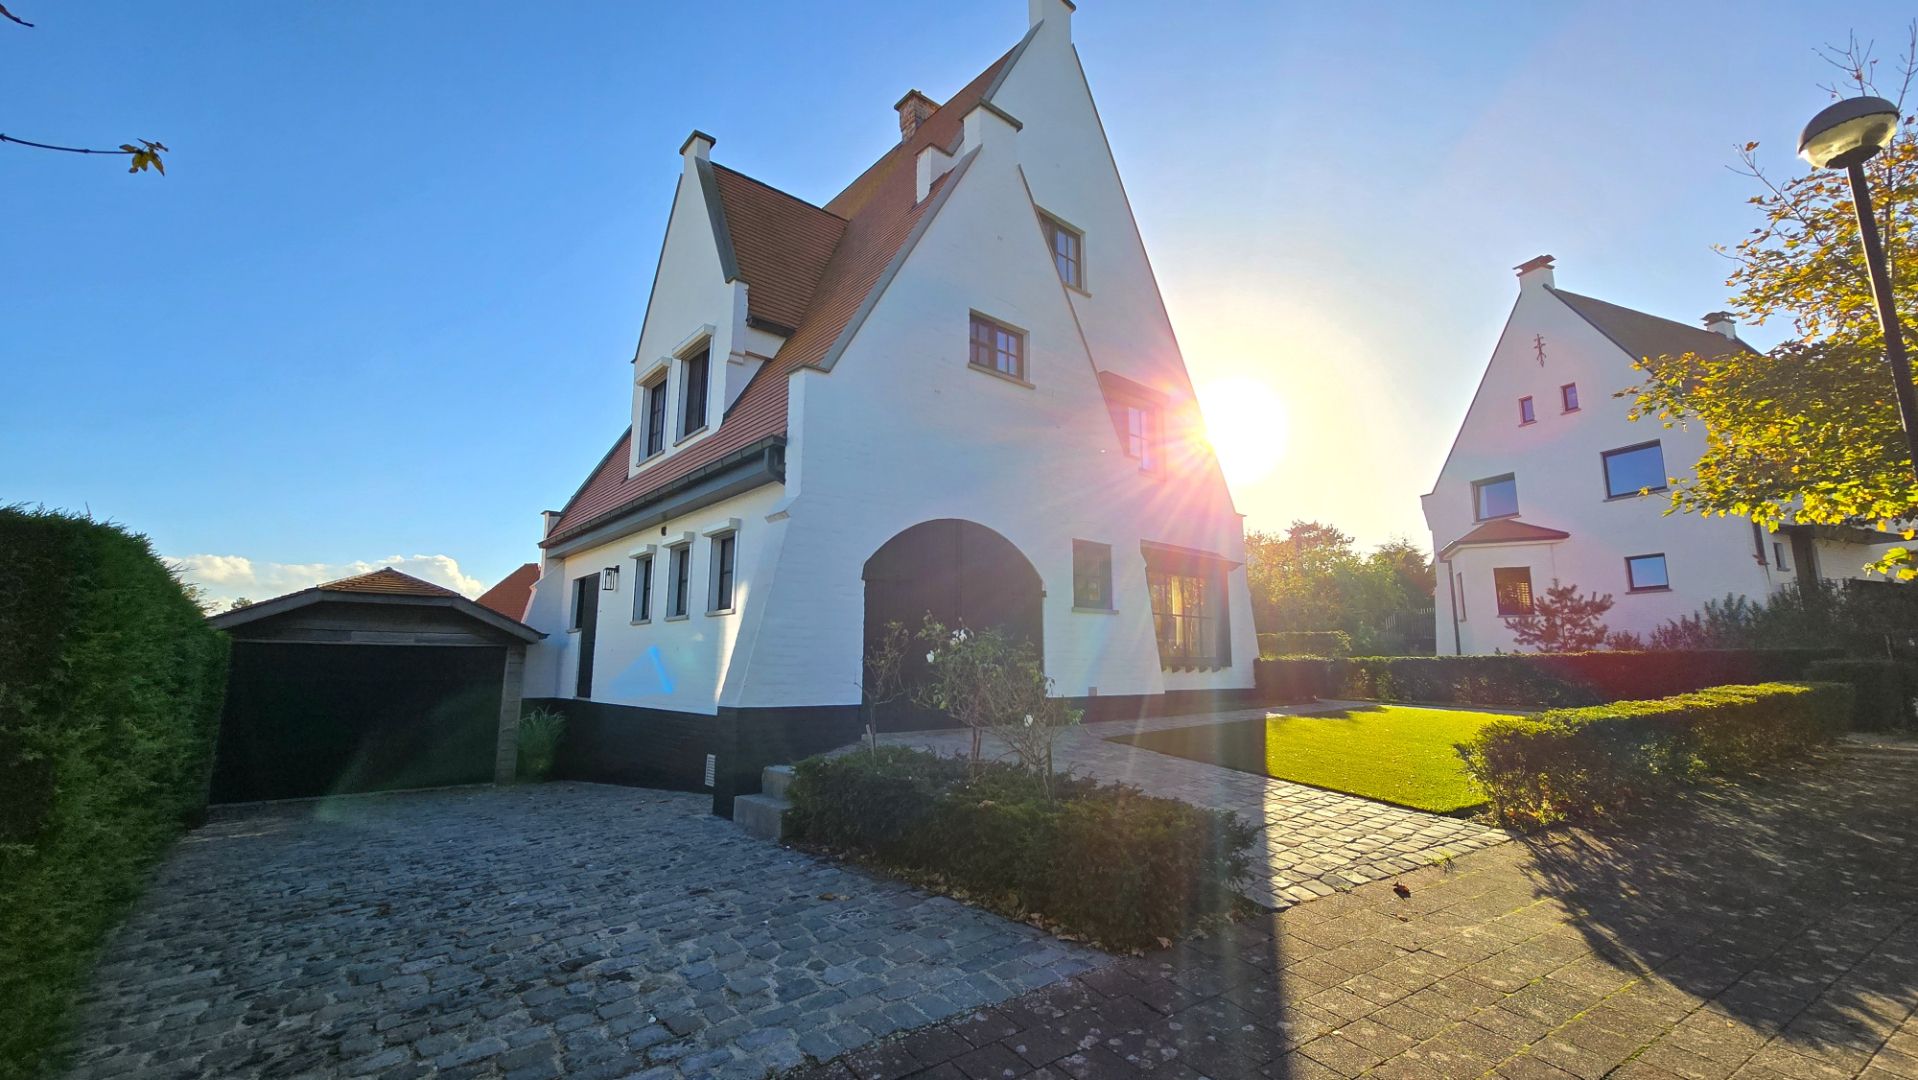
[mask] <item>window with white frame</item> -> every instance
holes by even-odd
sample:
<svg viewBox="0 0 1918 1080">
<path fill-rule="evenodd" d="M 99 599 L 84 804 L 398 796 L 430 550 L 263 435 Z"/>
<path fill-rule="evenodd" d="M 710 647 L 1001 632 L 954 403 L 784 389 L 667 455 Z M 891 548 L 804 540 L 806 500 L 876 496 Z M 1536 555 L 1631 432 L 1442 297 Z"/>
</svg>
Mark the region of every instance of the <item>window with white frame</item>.
<svg viewBox="0 0 1918 1080">
<path fill-rule="evenodd" d="M 664 452 L 667 434 L 668 392 L 667 371 L 663 369 L 643 385 L 642 439 L 640 461 L 646 460 Z"/>
<path fill-rule="evenodd" d="M 686 358 L 682 363 L 680 439 L 686 438 L 707 426 L 708 388 L 710 369 L 710 347 L 702 347 L 698 352 Z"/>
<path fill-rule="evenodd" d="M 729 612 L 734 609 L 735 589 L 736 532 L 725 532 L 713 537 L 711 541 L 711 552 L 709 613 Z"/>
<path fill-rule="evenodd" d="M 653 584 L 653 557 L 650 553 L 634 557 L 634 596 L 632 621 L 636 623 L 649 622 L 652 616 Z"/>
<path fill-rule="evenodd" d="M 690 544 L 682 543 L 669 548 L 669 575 L 668 618 L 683 618 L 688 615 L 690 574 Z"/>
</svg>

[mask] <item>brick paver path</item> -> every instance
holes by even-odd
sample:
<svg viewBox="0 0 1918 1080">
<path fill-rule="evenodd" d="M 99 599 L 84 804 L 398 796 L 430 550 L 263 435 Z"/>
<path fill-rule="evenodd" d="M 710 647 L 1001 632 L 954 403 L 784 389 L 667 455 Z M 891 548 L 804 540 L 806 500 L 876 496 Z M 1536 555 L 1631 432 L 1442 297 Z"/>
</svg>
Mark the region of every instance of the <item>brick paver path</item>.
<svg viewBox="0 0 1918 1080">
<path fill-rule="evenodd" d="M 1324 711 L 1355 703 L 1322 702 L 1293 708 L 1252 709 L 1212 714 L 1080 724 L 1063 735 L 1055 749 L 1055 765 L 1078 775 L 1131 784 L 1152 794 L 1176 798 L 1196 805 L 1235 812 L 1261 830 L 1255 842 L 1255 875 L 1244 891 L 1254 901 L 1275 909 L 1392 877 L 1508 839 L 1504 832 L 1467 820 L 1424 813 L 1357 797 L 1199 762 L 1109 740 L 1116 736 L 1272 715 Z M 970 752 L 969 731 L 941 731 L 882 735 L 881 742 L 921 747 L 945 754 Z M 989 736 L 986 753 L 1004 753 Z"/>
<path fill-rule="evenodd" d="M 1743 1080 L 1918 1076 L 1918 751 L 1854 749 L 1762 787 L 1704 791 L 1651 820 L 1609 835 L 1569 831 L 1498 846 L 1403 876 L 1413 895 L 1401 901 L 1383 881 L 1234 927 L 1221 935 L 1118 963 L 1016 1001 L 797 1073 L 808 1080 L 1152 1078 L 1324 1077 L 1437 1078 L 1739 1078 Z"/>
<path fill-rule="evenodd" d="M 752 839 L 729 822 L 709 816 L 708 796 L 589 785 L 554 785 L 367 797 L 254 809 L 193 831 L 174 853 L 98 965 L 79 1034 L 75 1077 L 433 1076 L 437 1077 L 754 1077 L 975 1009 L 1093 968 L 1107 959 L 984 912 Z"/>
</svg>

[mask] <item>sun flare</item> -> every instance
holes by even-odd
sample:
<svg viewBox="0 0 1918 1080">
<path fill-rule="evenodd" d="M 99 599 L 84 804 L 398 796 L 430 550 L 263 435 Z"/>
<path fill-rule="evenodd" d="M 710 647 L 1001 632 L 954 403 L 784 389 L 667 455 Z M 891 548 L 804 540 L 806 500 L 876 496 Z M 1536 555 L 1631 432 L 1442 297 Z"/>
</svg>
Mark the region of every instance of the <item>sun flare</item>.
<svg viewBox="0 0 1918 1080">
<path fill-rule="evenodd" d="M 1230 484 L 1239 485 L 1257 482 L 1271 473 L 1283 455 L 1288 427 L 1284 404 L 1268 384 L 1251 378 L 1235 377 L 1212 382 L 1196 389 L 1204 417 L 1208 439 Z"/>
</svg>

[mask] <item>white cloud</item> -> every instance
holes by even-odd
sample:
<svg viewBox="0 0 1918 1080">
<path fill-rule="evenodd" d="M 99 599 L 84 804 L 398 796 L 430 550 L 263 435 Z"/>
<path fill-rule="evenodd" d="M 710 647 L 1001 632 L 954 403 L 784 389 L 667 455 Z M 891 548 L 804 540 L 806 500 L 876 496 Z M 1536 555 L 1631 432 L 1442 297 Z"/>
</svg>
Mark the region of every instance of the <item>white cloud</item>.
<svg viewBox="0 0 1918 1080">
<path fill-rule="evenodd" d="M 383 567 L 391 567 L 415 577 L 453 589 L 469 597 L 477 597 L 488 585 L 464 573 L 455 558 L 443 554 L 395 555 L 382 558 L 335 563 L 281 563 L 260 561 L 237 555 L 199 554 L 165 558 L 179 569 L 182 578 L 201 587 L 211 608 L 223 611 L 234 598 L 244 597 L 257 602 L 341 578 L 367 573 Z"/>
</svg>

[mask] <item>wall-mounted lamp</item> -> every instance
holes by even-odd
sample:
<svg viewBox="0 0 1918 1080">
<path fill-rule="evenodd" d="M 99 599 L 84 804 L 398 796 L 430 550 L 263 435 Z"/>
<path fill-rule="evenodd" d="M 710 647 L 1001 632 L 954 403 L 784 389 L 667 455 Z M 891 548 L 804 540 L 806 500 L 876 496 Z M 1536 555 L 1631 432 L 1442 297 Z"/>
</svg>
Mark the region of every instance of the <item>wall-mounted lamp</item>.
<svg viewBox="0 0 1918 1080">
<path fill-rule="evenodd" d="M 605 567 L 602 573 L 602 590 L 607 591 L 617 591 L 619 574 L 619 566 Z"/>
</svg>

